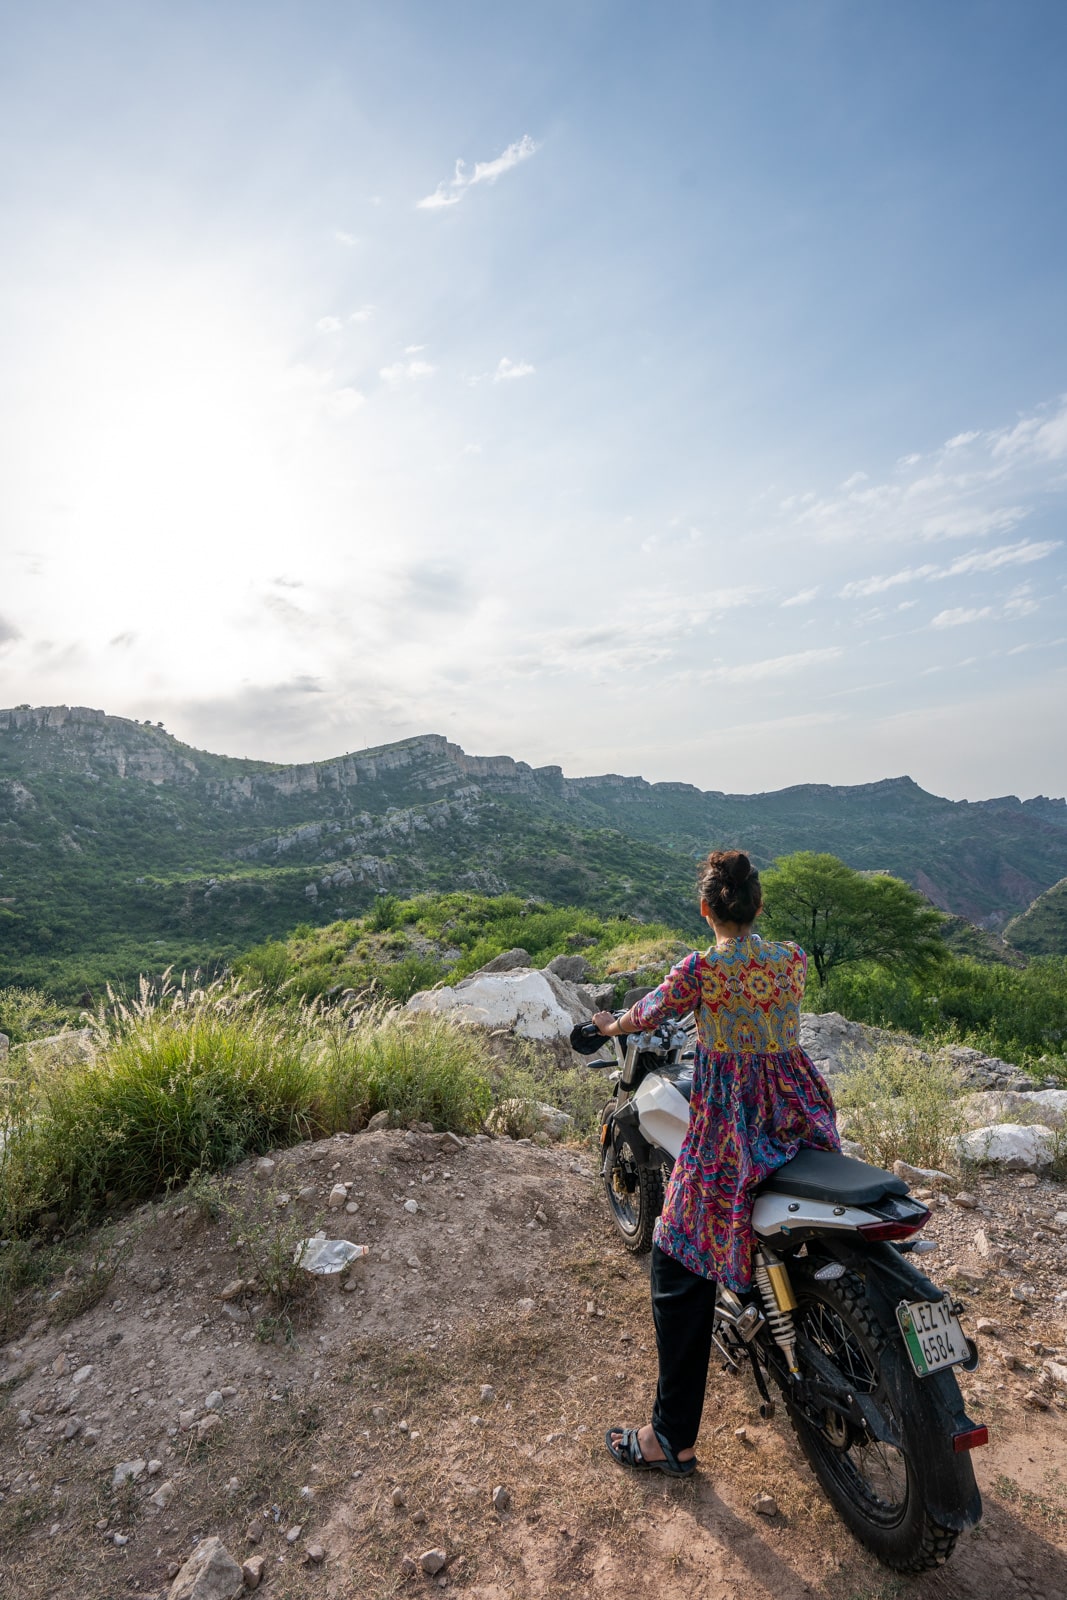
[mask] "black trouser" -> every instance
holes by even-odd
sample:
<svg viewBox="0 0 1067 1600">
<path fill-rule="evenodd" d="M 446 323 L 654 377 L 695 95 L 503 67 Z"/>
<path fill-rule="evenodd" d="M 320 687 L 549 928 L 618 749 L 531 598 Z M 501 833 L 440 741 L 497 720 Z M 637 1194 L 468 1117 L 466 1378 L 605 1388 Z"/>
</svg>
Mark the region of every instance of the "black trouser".
<svg viewBox="0 0 1067 1600">
<path fill-rule="evenodd" d="M 693 1273 L 653 1244 L 651 1264 L 652 1307 L 659 1360 L 659 1378 L 652 1427 L 668 1441 L 675 1453 L 693 1446 L 698 1435 L 707 1380 L 717 1283 Z"/>
</svg>

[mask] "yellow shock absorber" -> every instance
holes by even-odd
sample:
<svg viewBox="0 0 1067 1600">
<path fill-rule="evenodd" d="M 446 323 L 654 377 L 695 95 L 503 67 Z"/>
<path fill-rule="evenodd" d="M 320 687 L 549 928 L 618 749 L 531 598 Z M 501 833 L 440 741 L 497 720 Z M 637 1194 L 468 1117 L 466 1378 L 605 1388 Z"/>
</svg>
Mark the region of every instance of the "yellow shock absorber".
<svg viewBox="0 0 1067 1600">
<path fill-rule="evenodd" d="M 785 1356 L 789 1371 L 794 1376 L 800 1376 L 796 1356 L 796 1336 L 792 1314 L 798 1303 L 793 1292 L 785 1264 L 759 1246 L 753 1258 L 753 1273 L 764 1304 L 765 1312 L 773 1337 Z"/>
</svg>

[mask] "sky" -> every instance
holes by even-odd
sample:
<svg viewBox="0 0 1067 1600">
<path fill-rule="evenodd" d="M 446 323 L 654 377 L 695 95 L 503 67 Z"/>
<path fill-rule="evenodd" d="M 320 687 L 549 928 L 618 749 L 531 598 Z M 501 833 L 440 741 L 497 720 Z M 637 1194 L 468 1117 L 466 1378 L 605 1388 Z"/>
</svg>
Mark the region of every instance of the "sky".
<svg viewBox="0 0 1067 1600">
<path fill-rule="evenodd" d="M 803 782 L 862 783 L 902 774 L 953 799 L 1067 790 L 1067 128 L 1061 91 L 1067 20 L 1062 0 L 764 0 L 757 8 L 720 0 L 542 0 L 538 6 L 467 1 L 0 3 L 0 705 L 81 704 L 156 723 L 199 748 L 278 761 L 310 760 L 435 731 L 474 752 L 749 793 Z"/>
</svg>

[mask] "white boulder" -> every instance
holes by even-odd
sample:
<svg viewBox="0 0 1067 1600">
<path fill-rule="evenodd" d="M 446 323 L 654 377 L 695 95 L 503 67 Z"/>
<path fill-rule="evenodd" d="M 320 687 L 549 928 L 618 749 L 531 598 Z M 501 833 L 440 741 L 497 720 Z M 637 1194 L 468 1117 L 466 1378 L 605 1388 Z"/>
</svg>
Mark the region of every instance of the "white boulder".
<svg viewBox="0 0 1067 1600">
<path fill-rule="evenodd" d="M 1052 1164 L 1054 1153 L 1054 1133 L 1048 1126 L 1041 1124 L 1018 1124 L 1006 1123 L 977 1128 L 961 1136 L 957 1142 L 958 1154 L 964 1159 L 1010 1172 L 1037 1172 Z"/>
<path fill-rule="evenodd" d="M 506 1028 L 533 1040 L 566 1037 L 576 1023 L 588 1020 L 590 1013 L 580 1002 L 571 987 L 551 974 L 530 968 L 498 973 L 479 973 L 455 985 L 417 993 L 406 1004 L 410 1011 L 449 1014 L 459 1021 L 495 1028 Z"/>
</svg>

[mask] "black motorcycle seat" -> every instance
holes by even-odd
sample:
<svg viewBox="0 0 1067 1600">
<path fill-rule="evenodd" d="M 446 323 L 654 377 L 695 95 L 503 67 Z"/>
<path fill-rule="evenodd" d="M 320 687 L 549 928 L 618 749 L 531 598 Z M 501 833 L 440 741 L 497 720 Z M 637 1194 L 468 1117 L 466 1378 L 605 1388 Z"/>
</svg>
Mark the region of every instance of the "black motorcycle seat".
<svg viewBox="0 0 1067 1600">
<path fill-rule="evenodd" d="M 873 1203 L 889 1195 L 907 1195 L 908 1187 L 904 1180 L 891 1173 L 862 1161 L 835 1152 L 804 1148 L 791 1160 L 778 1169 L 758 1187 L 757 1193 L 788 1193 L 799 1198 L 860 1206 Z"/>
</svg>

